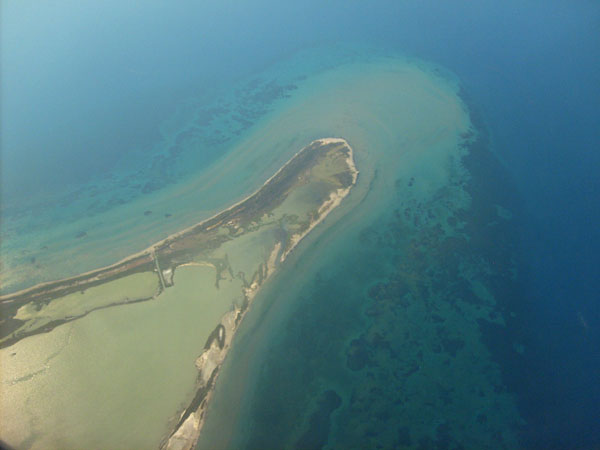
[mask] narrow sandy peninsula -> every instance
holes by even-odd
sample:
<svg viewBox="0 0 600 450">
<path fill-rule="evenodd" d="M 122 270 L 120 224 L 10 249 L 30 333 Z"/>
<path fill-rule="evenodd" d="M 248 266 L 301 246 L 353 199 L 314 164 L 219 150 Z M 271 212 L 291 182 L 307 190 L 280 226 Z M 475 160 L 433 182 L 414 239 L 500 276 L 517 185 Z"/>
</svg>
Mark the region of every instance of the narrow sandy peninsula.
<svg viewBox="0 0 600 450">
<path fill-rule="evenodd" d="M 196 378 L 193 397 L 189 398 L 187 406 L 171 413 L 156 445 L 168 449 L 188 449 L 193 447 L 200 434 L 208 401 L 235 332 L 261 286 L 276 270 L 298 243 L 347 196 L 358 177 L 351 146 L 343 139 L 329 138 L 314 141 L 299 151 L 256 192 L 213 217 L 175 234 L 115 264 L 70 278 L 38 285 L 25 290 L 0 297 L 0 350 L 11 356 L 3 357 L 2 396 L 18 401 L 22 384 L 40 382 L 41 392 L 44 386 L 70 380 L 52 380 L 50 371 L 43 368 L 34 372 L 34 364 L 19 359 L 27 347 L 26 338 L 43 338 L 67 324 L 90 319 L 89 313 L 137 303 L 167 302 L 170 298 L 189 296 L 195 308 L 200 307 L 203 313 L 195 333 L 204 340 L 197 343 Z M 28 417 L 1 417 L 5 425 L 2 436 L 9 444 L 34 443 L 33 448 L 49 446 L 58 439 L 51 420 L 44 413 L 44 404 Z M 34 437 L 18 424 L 30 420 L 40 420 Z M 73 429 L 73 441 L 66 444 L 77 444 L 77 432 L 86 433 L 84 423 L 81 430 Z M 105 429 L 101 432 L 108 434 L 123 430 Z M 110 413 L 108 400 L 104 406 Z M 58 355 L 54 364 L 61 364 Z M 83 448 L 89 443 L 78 442 Z M 48 359 L 39 365 L 46 367 Z M 69 343 L 74 340 L 69 332 Z M 113 426 L 120 427 L 116 419 Z"/>
</svg>

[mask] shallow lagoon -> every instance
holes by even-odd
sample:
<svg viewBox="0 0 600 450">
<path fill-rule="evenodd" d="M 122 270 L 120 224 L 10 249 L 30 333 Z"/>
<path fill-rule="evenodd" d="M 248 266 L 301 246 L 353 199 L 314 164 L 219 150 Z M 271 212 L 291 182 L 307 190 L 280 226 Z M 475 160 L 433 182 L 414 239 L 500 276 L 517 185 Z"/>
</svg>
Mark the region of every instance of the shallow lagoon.
<svg viewBox="0 0 600 450">
<path fill-rule="evenodd" d="M 219 318 L 232 307 L 224 298 L 237 299 L 241 292 L 241 283 L 237 281 L 222 281 L 218 292 L 215 286 L 216 269 L 206 266 L 186 266 L 178 269 L 174 277 L 175 285 L 159 296 L 157 300 L 96 311 L 83 318 L 56 328 L 49 333 L 32 336 L 0 352 L 3 370 L 2 405 L 3 438 L 8 442 L 18 443 L 25 439 L 36 448 L 70 448 L 83 446 L 87 448 L 154 448 L 168 430 L 176 412 L 185 406 L 193 392 L 197 371 L 193 363 Z"/>
</svg>

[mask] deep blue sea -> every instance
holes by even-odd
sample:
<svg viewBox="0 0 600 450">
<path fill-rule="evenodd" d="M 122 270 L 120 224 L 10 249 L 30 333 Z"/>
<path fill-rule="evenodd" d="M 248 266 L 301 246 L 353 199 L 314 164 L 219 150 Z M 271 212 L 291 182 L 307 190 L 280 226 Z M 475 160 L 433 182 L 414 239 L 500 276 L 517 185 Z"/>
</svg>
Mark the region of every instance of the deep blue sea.
<svg viewBox="0 0 600 450">
<path fill-rule="evenodd" d="M 1 4 L 1 179 L 3 265 L 15 270 L 28 259 L 45 260 L 28 247 L 52 246 L 40 230 L 61 228 L 94 238 L 95 217 L 153 195 L 159 196 L 216 163 L 254 123 L 276 108 L 277 101 L 292 91 L 296 73 L 311 74 L 317 64 L 352 59 L 352 53 L 402 54 L 443 67 L 460 79 L 461 95 L 486 138 L 486 146 L 494 156 L 492 176 L 481 175 L 490 162 L 472 165 L 486 187 L 473 186 L 485 198 L 506 199 L 514 218 L 510 230 L 484 236 L 486 256 L 496 241 L 515 250 L 510 257 L 519 269 L 516 285 L 496 295 L 499 314 L 505 314 L 505 327 L 480 324 L 481 340 L 500 370 L 503 384 L 496 389 L 513 394 L 522 420 L 517 427 L 522 448 L 600 448 L 600 112 L 600 3 L 590 0 L 446 1 L 441 0 L 288 2 L 258 1 L 102 2 L 60 0 L 48 2 L 6 0 Z M 343 298 L 358 306 L 357 292 L 370 292 L 379 281 L 388 289 L 401 282 L 388 273 L 387 263 L 413 250 L 408 242 L 385 235 L 400 227 L 393 213 L 372 225 L 372 236 L 340 248 L 338 258 L 325 258 L 320 271 L 288 295 L 307 299 L 292 317 L 279 318 L 287 332 L 263 351 L 280 357 L 256 370 L 253 405 L 246 408 L 255 429 L 239 429 L 246 447 L 348 448 L 343 423 L 352 423 L 349 386 L 363 381 L 344 381 L 348 367 L 363 368 L 353 355 L 369 354 L 372 362 L 380 356 L 367 332 L 371 315 L 326 300 Z M 396 441 L 381 437 L 381 447 L 466 448 L 438 416 L 431 440 L 414 440 L 396 405 L 371 419 L 385 425 L 360 431 L 356 441 L 375 448 L 383 430 L 394 429 Z M 324 355 L 299 377 L 297 369 L 329 339 L 325 335 L 289 356 L 290 342 L 306 342 L 305 328 L 329 329 L 323 318 L 336 316 L 340 327 L 354 332 L 338 345 L 351 361 L 339 368 Z M 285 416 L 305 417 L 314 433 L 286 436 Z M 323 367 L 329 383 L 299 412 L 301 392 L 325 377 L 317 367 Z M 239 197 L 250 185 L 231 190 L 232 199 L 206 200 L 205 213 Z M 169 233 L 198 219 L 184 214 L 185 202 L 180 203 L 181 222 L 169 225 Z M 386 393 L 364 390 L 362 402 L 385 402 Z M 160 236 L 160 225 L 143 225 L 149 240 Z M 194 111 L 195 126 L 184 136 L 189 111 Z M 40 282 L 53 277 L 41 268 L 32 275 Z M 281 409 L 279 419 L 267 414 L 274 401 Z M 302 53 L 320 54 L 302 66 Z M 270 86 L 263 73 L 268 73 L 279 83 Z M 87 220 L 90 228 L 68 228 Z M 301 277 L 292 270 L 281 279 Z M 17 280 L 14 287 L 24 287 L 28 281 Z M 406 364 L 392 357 L 387 364 Z M 89 265 L 111 262 L 107 261 L 96 258 Z M 367 407 L 354 415 L 373 413 Z M 139 207 L 153 209 L 151 200 Z M 293 59 L 293 68 L 280 63 Z"/>
</svg>

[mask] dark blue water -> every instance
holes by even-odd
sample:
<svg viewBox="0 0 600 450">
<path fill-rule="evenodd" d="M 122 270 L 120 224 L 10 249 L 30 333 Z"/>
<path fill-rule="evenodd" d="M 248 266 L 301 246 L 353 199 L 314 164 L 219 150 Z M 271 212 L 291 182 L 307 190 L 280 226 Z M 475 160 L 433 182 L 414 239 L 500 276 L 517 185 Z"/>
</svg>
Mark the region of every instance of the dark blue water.
<svg viewBox="0 0 600 450">
<path fill-rule="evenodd" d="M 444 65 L 460 77 L 471 107 L 477 110 L 490 137 L 490 146 L 506 168 L 504 183 L 514 188 L 520 210 L 513 241 L 517 245 L 521 276 L 519 290 L 503 300 L 514 315 L 505 332 L 486 328 L 483 338 L 502 369 L 507 388 L 517 394 L 520 410 L 527 423 L 523 430 L 523 441 L 528 448 L 592 448 L 600 445 L 600 301 L 600 230 L 600 155 L 597 150 L 600 137 L 600 5 L 595 1 L 457 2 L 426 1 L 388 2 L 309 2 L 291 4 L 264 0 L 240 5 L 223 2 L 164 4 L 151 1 L 142 8 L 115 3 L 61 2 L 55 5 L 29 2 L 2 5 L 2 196 L 6 204 L 37 195 L 40 190 L 61 192 L 116 170 L 132 171 L 160 139 L 159 124 L 173 115 L 182 102 L 191 97 L 210 99 L 215 92 L 305 46 L 341 43 L 364 44 L 400 51 Z M 507 335 L 518 336 L 527 349 L 525 358 L 516 359 L 506 349 Z M 328 394 L 323 399 L 324 410 L 335 407 L 336 399 Z M 213 159 L 196 158 L 198 168 Z"/>
<path fill-rule="evenodd" d="M 465 38 L 450 42 L 449 55 L 435 55 L 460 74 L 483 111 L 493 135 L 494 147 L 507 166 L 523 200 L 525 209 L 520 231 L 523 266 L 527 272 L 519 305 L 520 317 L 514 331 L 526 334 L 530 346 L 525 368 L 504 360 L 507 379 L 520 395 L 521 405 L 530 423 L 527 433 L 530 446 L 538 448 L 592 448 L 600 443 L 600 430 L 596 418 L 600 416 L 600 390 L 596 381 L 600 376 L 600 308 L 597 294 L 600 284 L 598 276 L 600 233 L 598 228 L 600 183 L 600 157 L 594 149 L 600 137 L 600 116 L 594 111 L 600 103 L 600 35 L 598 6 L 591 3 L 529 3 L 515 10 L 506 5 L 491 12 L 480 9 L 480 15 L 463 17 L 455 22 Z M 470 40 L 458 57 L 459 49 L 465 40 Z"/>
<path fill-rule="evenodd" d="M 521 317 L 514 326 L 516 333 L 524 333 L 530 346 L 525 368 L 504 360 L 506 375 L 513 389 L 520 394 L 520 404 L 530 425 L 527 431 L 528 445 L 537 448 L 592 448 L 600 443 L 600 389 L 596 380 L 600 379 L 600 304 L 598 300 L 600 281 L 598 274 L 600 232 L 597 223 L 600 213 L 600 155 L 594 149 L 600 139 L 600 115 L 596 113 L 600 100 L 600 18 L 598 5 L 591 2 L 527 2 L 523 5 L 480 5 L 476 11 L 461 7 L 437 20 L 421 9 L 422 16 L 435 36 L 438 22 L 446 30 L 443 48 L 418 41 L 415 46 L 453 69 L 461 76 L 474 100 L 482 109 L 493 136 L 494 148 L 506 165 L 524 203 L 524 213 L 520 231 L 522 266 L 527 273 L 518 307 Z M 502 350 L 497 348 L 498 356 L 502 362 Z"/>
</svg>

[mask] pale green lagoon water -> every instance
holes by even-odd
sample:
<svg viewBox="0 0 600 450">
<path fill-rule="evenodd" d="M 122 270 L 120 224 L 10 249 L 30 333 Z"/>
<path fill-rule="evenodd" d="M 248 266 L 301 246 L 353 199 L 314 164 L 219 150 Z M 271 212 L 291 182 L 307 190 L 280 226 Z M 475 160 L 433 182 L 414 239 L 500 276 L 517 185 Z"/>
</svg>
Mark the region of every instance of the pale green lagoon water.
<svg viewBox="0 0 600 450">
<path fill-rule="evenodd" d="M 178 268 L 174 277 L 175 286 L 165 291 L 155 300 L 96 311 L 81 319 L 62 325 L 49 332 L 26 338 L 0 351 L 0 363 L 2 367 L 2 383 L 0 389 L 0 418 L 3 439 L 10 444 L 34 448 L 155 448 L 177 420 L 176 413 L 185 408 L 194 392 L 197 370 L 194 364 L 207 338 L 221 318 L 241 296 L 241 281 L 221 280 L 219 291 L 215 286 L 216 270 L 208 266 L 187 266 Z"/>
</svg>

